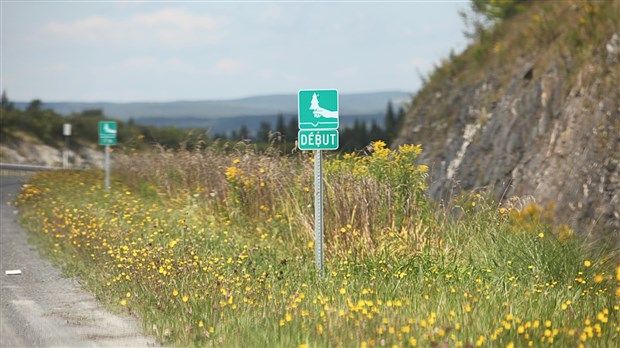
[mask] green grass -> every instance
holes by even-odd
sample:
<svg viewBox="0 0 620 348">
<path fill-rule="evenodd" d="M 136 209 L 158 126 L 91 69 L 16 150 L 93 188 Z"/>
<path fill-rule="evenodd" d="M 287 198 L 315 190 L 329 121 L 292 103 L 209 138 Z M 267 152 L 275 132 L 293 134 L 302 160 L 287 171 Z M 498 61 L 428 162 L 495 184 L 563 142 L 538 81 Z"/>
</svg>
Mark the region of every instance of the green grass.
<svg viewBox="0 0 620 348">
<path fill-rule="evenodd" d="M 102 172 L 61 171 L 36 175 L 19 196 L 20 215 L 42 248 L 112 308 L 138 316 L 148 332 L 171 346 L 484 346 L 589 346 L 614 347 L 620 338 L 618 318 L 620 291 L 620 265 L 617 252 L 588 247 L 565 227 L 547 224 L 544 209 L 531 204 L 522 209 L 497 205 L 479 194 L 467 194 L 441 206 L 428 202 L 424 196 L 426 168 L 415 163 L 421 149 L 410 145 L 394 153 L 376 142 L 371 155 L 332 157 L 326 159 L 326 275 L 320 279 L 315 270 L 312 237 L 312 164 L 306 154 L 297 158 L 255 153 L 244 148 L 230 155 L 212 150 L 155 153 L 118 159 L 111 192 L 104 189 Z"/>
</svg>

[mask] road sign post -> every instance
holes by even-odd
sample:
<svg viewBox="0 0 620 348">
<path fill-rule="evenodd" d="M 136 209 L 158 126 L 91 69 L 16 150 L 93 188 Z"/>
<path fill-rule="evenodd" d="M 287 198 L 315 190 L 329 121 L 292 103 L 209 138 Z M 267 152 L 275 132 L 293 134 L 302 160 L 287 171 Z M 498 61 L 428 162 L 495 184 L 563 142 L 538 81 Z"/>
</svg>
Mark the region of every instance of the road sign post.
<svg viewBox="0 0 620 348">
<path fill-rule="evenodd" d="M 67 169 L 69 166 L 69 137 L 71 136 L 71 132 L 72 128 L 70 123 L 64 123 L 63 126 L 63 135 L 65 138 L 65 145 L 63 153 L 63 169 Z"/>
<path fill-rule="evenodd" d="M 104 160 L 105 174 L 105 186 L 106 190 L 110 190 L 110 145 L 117 145 L 117 122 L 111 121 L 99 121 L 99 144 L 105 146 L 105 156 Z"/>
<path fill-rule="evenodd" d="M 104 185 L 106 190 L 110 190 L 110 147 L 111 146 L 107 145 L 105 146 L 104 155 L 105 155 L 104 160 L 105 174 Z"/>
<path fill-rule="evenodd" d="M 324 258 L 324 235 L 322 161 L 322 150 L 337 150 L 339 145 L 338 135 L 339 119 L 338 90 L 299 90 L 298 95 L 298 122 L 299 126 L 298 139 L 298 146 L 300 150 L 315 150 L 314 162 L 315 226 L 314 242 L 315 250 L 315 262 L 320 277 L 324 276 L 323 262 Z"/>
<path fill-rule="evenodd" d="M 323 262 L 324 260 L 324 249 L 323 240 L 324 235 L 323 230 L 324 226 L 323 215 L 323 196 L 322 173 L 322 151 L 318 149 L 315 153 L 314 162 L 314 181 L 315 203 L 315 236 L 314 234 L 315 242 L 315 258 L 316 266 L 319 272 L 319 276 L 323 278 L 324 274 Z"/>
</svg>

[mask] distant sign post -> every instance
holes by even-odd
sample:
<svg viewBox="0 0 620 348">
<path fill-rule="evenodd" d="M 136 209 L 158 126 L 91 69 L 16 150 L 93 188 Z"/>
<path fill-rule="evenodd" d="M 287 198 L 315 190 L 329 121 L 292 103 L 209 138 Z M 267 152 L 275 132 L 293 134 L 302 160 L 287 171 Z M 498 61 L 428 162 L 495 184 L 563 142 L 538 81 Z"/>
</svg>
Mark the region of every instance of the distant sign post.
<svg viewBox="0 0 620 348">
<path fill-rule="evenodd" d="M 117 122 L 111 121 L 99 121 L 99 145 L 105 146 L 105 160 L 104 164 L 105 170 L 105 186 L 106 190 L 110 190 L 110 145 L 117 145 Z"/>
<path fill-rule="evenodd" d="M 299 126 L 298 139 L 298 146 L 300 150 L 315 150 L 314 165 L 315 219 L 315 263 L 320 277 L 324 275 L 323 264 L 324 256 L 323 243 L 324 229 L 323 212 L 322 154 L 322 150 L 337 150 L 339 146 L 339 105 L 338 90 L 299 90 L 298 95 L 298 122 Z"/>
<path fill-rule="evenodd" d="M 64 123 L 63 126 L 63 135 L 65 138 L 65 147 L 63 153 L 63 169 L 67 169 L 69 166 L 69 138 L 71 135 L 72 127 L 70 123 Z"/>
</svg>

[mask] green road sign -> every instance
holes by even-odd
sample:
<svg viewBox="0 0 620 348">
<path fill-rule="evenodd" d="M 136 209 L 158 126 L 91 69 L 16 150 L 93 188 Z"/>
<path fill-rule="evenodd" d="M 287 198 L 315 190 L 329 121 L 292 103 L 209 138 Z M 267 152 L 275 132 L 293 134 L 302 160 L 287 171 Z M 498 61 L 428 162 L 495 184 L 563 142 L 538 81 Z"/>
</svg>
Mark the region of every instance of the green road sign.
<svg viewBox="0 0 620 348">
<path fill-rule="evenodd" d="M 337 150 L 339 146 L 339 135 L 338 130 L 334 129 L 318 130 L 302 130 L 304 129 L 298 131 L 298 146 L 300 150 Z"/>
<path fill-rule="evenodd" d="M 99 138 L 99 145 L 117 145 L 117 140 L 114 138 Z"/>
<path fill-rule="evenodd" d="M 113 121 L 99 121 L 99 145 L 117 145 L 117 122 Z"/>
<path fill-rule="evenodd" d="M 298 93 L 298 122 L 300 130 L 327 129 L 338 129 L 339 125 L 339 111 L 338 90 L 300 90 Z"/>
<path fill-rule="evenodd" d="M 323 194 L 322 169 L 322 150 L 337 150 L 339 145 L 339 136 L 338 132 L 339 122 L 338 90 L 299 90 L 298 95 L 298 123 L 299 127 L 298 138 L 298 146 L 300 150 L 315 150 L 314 173 L 315 195 L 315 261 L 320 277 L 323 277 Z"/>
</svg>

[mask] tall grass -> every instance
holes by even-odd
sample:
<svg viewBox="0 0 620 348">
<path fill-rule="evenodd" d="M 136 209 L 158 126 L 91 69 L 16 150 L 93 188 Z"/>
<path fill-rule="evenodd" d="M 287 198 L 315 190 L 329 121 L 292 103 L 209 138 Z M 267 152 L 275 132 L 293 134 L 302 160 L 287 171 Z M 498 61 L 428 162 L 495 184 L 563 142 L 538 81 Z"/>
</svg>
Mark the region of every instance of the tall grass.
<svg viewBox="0 0 620 348">
<path fill-rule="evenodd" d="M 149 189 L 166 197 L 168 202 L 185 205 L 190 196 L 204 212 L 218 212 L 239 224 L 255 225 L 274 216 L 287 221 L 283 233 L 289 241 L 295 241 L 301 233 L 310 239 L 313 229 L 313 156 L 302 153 L 293 158 L 279 155 L 276 151 L 258 152 L 251 146 L 241 143 L 230 152 L 224 152 L 213 147 L 202 151 L 173 151 L 161 148 L 151 157 L 137 154 L 120 157 L 116 162 L 118 176 L 132 189 Z M 373 253 L 383 244 L 381 238 L 384 234 L 396 234 L 408 240 L 416 239 L 426 227 L 424 221 L 429 218 L 427 201 L 424 197 L 427 166 L 414 164 L 422 149 L 418 146 L 404 145 L 396 152 L 387 149 L 383 141 L 372 143 L 365 153 L 328 157 L 325 166 L 325 215 L 328 249 L 329 255 L 343 255 L 351 251 L 350 246 L 364 246 L 357 253 Z M 362 244 L 352 242 L 358 239 L 364 240 Z"/>
<path fill-rule="evenodd" d="M 618 318 L 620 291 L 620 266 L 617 251 L 595 253 L 566 227 L 549 225 L 543 208 L 530 204 L 523 207 L 498 205 L 481 194 L 469 193 L 439 205 L 425 199 L 426 167 L 416 162 L 422 148 L 410 145 L 393 152 L 377 141 L 361 153 L 327 157 L 325 165 L 326 277 L 317 278 L 312 251 L 313 210 L 312 159 L 306 152 L 290 157 L 271 152 L 259 153 L 244 144 L 226 152 L 210 149 L 195 151 L 169 151 L 162 148 L 152 153 L 117 158 L 112 191 L 104 190 L 102 173 L 65 171 L 37 175 L 19 197 L 22 219 L 45 248 L 103 300 L 115 308 L 140 316 L 146 330 L 173 346 L 511 346 L 541 345 L 614 347 L 620 337 Z"/>
</svg>

